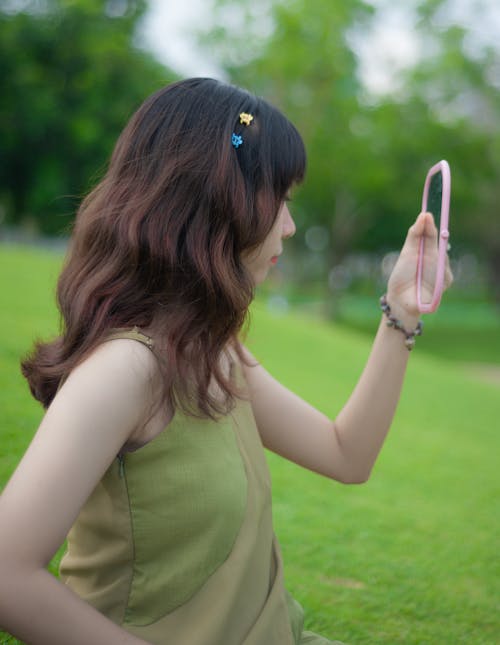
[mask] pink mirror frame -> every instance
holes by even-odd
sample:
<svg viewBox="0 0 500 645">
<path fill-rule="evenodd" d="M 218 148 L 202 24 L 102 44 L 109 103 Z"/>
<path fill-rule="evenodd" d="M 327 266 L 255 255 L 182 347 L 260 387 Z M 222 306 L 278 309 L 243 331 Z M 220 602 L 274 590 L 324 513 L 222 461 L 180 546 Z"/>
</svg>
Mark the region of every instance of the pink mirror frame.
<svg viewBox="0 0 500 645">
<path fill-rule="evenodd" d="M 430 313 L 435 311 L 440 303 L 443 291 L 449 235 L 449 211 L 451 184 L 451 177 L 449 164 L 446 160 L 442 160 L 429 169 L 425 180 L 422 201 L 422 212 L 426 212 L 428 199 L 429 189 L 432 177 L 441 171 L 442 177 L 442 192 L 440 226 L 438 242 L 438 253 L 436 277 L 435 285 L 433 295 L 430 303 L 426 303 L 422 302 L 422 280 L 423 266 L 424 238 L 422 237 L 420 242 L 417 267 L 417 302 L 418 308 L 421 313 Z"/>
</svg>

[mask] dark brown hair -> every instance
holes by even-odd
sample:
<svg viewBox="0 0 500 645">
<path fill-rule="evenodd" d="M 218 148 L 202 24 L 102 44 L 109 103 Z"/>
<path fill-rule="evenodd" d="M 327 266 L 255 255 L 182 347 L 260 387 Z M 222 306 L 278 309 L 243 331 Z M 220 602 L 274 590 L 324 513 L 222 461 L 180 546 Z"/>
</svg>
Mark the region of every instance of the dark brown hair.
<svg viewBox="0 0 500 645">
<path fill-rule="evenodd" d="M 192 414 L 214 417 L 227 411 L 234 402 L 235 386 L 221 368 L 221 356 L 231 342 L 242 357 L 237 338 L 253 295 L 253 283 L 242 263 L 242 253 L 260 245 L 272 227 L 281 203 L 292 184 L 302 180 L 305 169 L 305 153 L 302 141 L 294 126 L 276 109 L 262 99 L 236 87 L 212 79 L 194 78 L 171 84 L 148 98 L 133 116 L 117 141 L 106 176 L 80 204 L 66 261 L 58 283 L 57 295 L 62 321 L 62 334 L 51 343 L 37 343 L 32 354 L 21 365 L 34 396 L 48 408 L 62 379 L 98 345 L 112 329 L 136 326 L 150 329 L 165 378 L 165 396 L 171 404 Z M 224 404 L 208 391 L 212 377 L 226 395 Z M 239 123 L 240 112 L 252 113 L 254 119 L 249 127 Z M 232 132 L 243 136 L 243 144 L 236 149 L 231 142 Z"/>
</svg>

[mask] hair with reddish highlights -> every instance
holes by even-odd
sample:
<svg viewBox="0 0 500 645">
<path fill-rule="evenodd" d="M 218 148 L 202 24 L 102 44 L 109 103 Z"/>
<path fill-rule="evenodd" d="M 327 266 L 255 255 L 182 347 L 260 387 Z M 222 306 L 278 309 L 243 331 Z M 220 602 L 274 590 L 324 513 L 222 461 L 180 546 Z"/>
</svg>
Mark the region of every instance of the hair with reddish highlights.
<svg viewBox="0 0 500 645">
<path fill-rule="evenodd" d="M 191 414 L 214 418 L 229 410 L 238 391 L 221 366 L 221 356 L 231 343 L 242 357 L 237 338 L 253 295 L 253 282 L 242 262 L 242 254 L 259 246 L 267 236 L 290 186 L 302 180 L 305 170 L 305 149 L 296 128 L 275 108 L 262 99 L 236 87 L 212 79 L 194 78 L 171 84 L 148 98 L 132 117 L 117 141 L 106 175 L 82 203 L 77 214 L 66 261 L 58 282 L 57 297 L 62 319 L 62 334 L 51 343 L 37 343 L 32 354 L 21 363 L 34 397 L 48 408 L 62 379 L 94 350 L 114 328 L 149 328 L 165 379 L 165 396 L 169 403 Z M 225 395 L 224 403 L 208 391 L 213 378 Z M 242 111 L 255 116 L 248 128 L 238 120 Z M 243 144 L 237 149 L 231 145 L 232 132 L 243 136 Z"/>
</svg>

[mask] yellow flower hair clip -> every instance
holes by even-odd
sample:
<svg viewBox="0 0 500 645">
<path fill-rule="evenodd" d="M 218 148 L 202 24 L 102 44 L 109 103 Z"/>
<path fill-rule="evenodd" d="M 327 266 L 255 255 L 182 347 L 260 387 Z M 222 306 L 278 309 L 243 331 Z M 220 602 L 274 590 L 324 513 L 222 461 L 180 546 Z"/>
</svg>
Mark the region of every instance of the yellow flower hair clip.
<svg viewBox="0 0 500 645">
<path fill-rule="evenodd" d="M 240 120 L 240 124 L 244 124 L 245 126 L 249 126 L 254 117 L 251 114 L 243 112 L 239 115 Z"/>
</svg>

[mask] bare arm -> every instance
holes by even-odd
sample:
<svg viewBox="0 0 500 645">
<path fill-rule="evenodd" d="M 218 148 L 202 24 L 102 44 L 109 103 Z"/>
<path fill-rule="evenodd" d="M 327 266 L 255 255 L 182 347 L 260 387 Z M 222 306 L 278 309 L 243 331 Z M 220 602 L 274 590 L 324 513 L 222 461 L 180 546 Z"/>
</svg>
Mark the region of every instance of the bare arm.
<svg viewBox="0 0 500 645">
<path fill-rule="evenodd" d="M 73 371 L 49 408 L 30 446 L 0 498 L 0 625 L 26 642 L 43 645 L 134 644 L 144 643 L 110 621 L 82 600 L 44 569 L 62 542 L 78 514 L 79 510 L 122 446 L 147 415 L 153 398 L 153 385 L 157 368 L 155 358 L 146 347 L 129 340 L 117 340 L 103 345 Z"/>
<path fill-rule="evenodd" d="M 398 399 L 408 358 L 408 353 L 399 335 L 388 329 L 382 321 L 369 358 L 364 370 L 351 396 L 335 420 L 331 420 L 278 382 L 260 365 L 245 369 L 254 415 L 264 445 L 269 449 L 311 470 L 345 483 L 360 483 L 366 481 L 390 426 Z"/>
<path fill-rule="evenodd" d="M 388 327 L 382 319 L 368 360 L 353 393 L 334 421 L 330 419 L 281 385 L 260 365 L 244 368 L 250 392 L 250 397 L 258 428 L 265 446 L 277 453 L 309 469 L 345 483 L 360 483 L 367 480 L 390 427 L 399 398 L 409 354 L 404 344 L 404 337 L 400 332 Z M 434 239 L 437 233 L 430 216 L 422 214 L 410 230 L 399 260 L 389 282 L 389 300 L 395 313 L 403 322 L 406 329 L 415 329 L 418 319 L 415 300 L 415 277 L 418 242 L 422 233 Z M 448 270 L 447 283 L 451 283 L 451 274 Z"/>
</svg>

